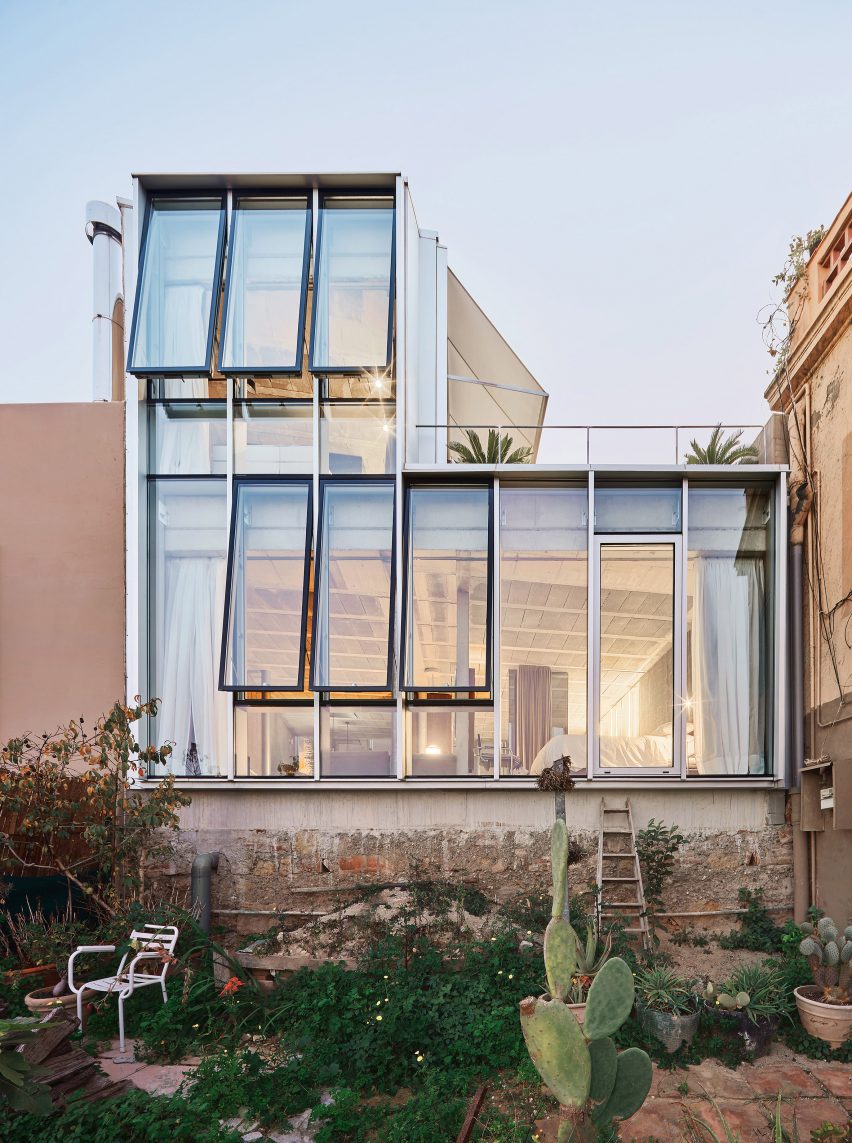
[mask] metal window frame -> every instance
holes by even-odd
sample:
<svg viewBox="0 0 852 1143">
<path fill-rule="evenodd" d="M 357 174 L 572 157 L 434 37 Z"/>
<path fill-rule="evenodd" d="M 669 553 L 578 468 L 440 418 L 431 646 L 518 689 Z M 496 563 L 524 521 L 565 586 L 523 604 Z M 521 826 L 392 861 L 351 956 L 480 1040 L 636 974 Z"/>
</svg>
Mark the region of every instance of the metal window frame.
<svg viewBox="0 0 852 1143">
<path fill-rule="evenodd" d="M 386 476 L 370 475 L 359 477 L 345 477 L 320 475 L 319 491 L 317 537 L 315 552 L 314 602 L 312 621 L 312 650 L 309 679 L 309 689 L 322 695 L 333 693 L 356 694 L 381 690 L 393 691 L 394 612 L 395 608 L 396 578 L 395 554 L 397 539 L 396 514 L 396 483 L 394 475 Z M 323 573 L 323 552 L 324 514 L 326 489 L 332 485 L 348 488 L 363 486 L 385 486 L 392 490 L 391 511 L 391 560 L 387 652 L 387 668 L 385 685 L 342 686 L 316 682 L 318 654 L 318 630 L 320 610 L 320 578 Z"/>
<path fill-rule="evenodd" d="M 682 676 L 684 667 L 682 645 L 686 616 L 682 614 L 683 538 L 680 533 L 657 532 L 653 533 L 596 533 L 589 555 L 594 567 L 594 583 L 589 595 L 589 630 L 591 634 L 590 658 L 588 671 L 589 705 L 592 717 L 589 729 L 590 764 L 589 777 L 595 780 L 621 780 L 634 777 L 658 777 L 677 779 L 684 775 L 685 759 L 682 747 L 683 734 L 683 699 Z M 638 546 L 642 545 L 672 546 L 672 656 L 672 766 L 602 767 L 600 759 L 600 738 L 601 624 L 600 620 L 601 592 L 600 560 L 602 548 L 608 546 Z"/>
<path fill-rule="evenodd" d="M 394 191 L 362 191 L 350 193 L 343 191 L 320 191 L 318 197 L 318 210 L 317 231 L 314 258 L 313 292 L 311 312 L 311 329 L 308 364 L 309 373 L 321 375 L 335 375 L 358 374 L 377 369 L 389 369 L 393 361 L 394 314 L 396 295 L 396 233 L 397 203 Z M 315 362 L 316 324 L 319 290 L 325 204 L 330 200 L 347 200 L 383 199 L 389 203 L 393 216 L 391 226 L 391 249 L 388 281 L 389 285 L 389 294 L 386 359 L 383 363 L 375 362 L 358 365 L 335 366 L 319 365 Z"/>
<path fill-rule="evenodd" d="M 319 739 L 315 749 L 315 770 L 321 782 L 351 782 L 376 781 L 387 784 L 398 781 L 396 774 L 397 764 L 397 756 L 402 748 L 399 738 L 397 711 L 397 702 L 395 698 L 365 700 L 350 702 L 344 699 L 328 699 L 324 692 L 319 694 L 318 713 L 318 722 L 320 730 Z M 370 775 L 324 776 L 322 772 L 323 757 L 322 736 L 324 713 L 336 709 L 372 708 L 388 711 L 393 739 L 393 748 L 388 775 L 381 777 Z M 335 693 L 345 693 L 339 687 Z"/>
<path fill-rule="evenodd" d="M 460 694 L 489 694 L 489 705 L 493 701 L 494 569 L 494 503 L 495 495 L 494 482 L 469 482 L 415 483 L 405 486 L 403 522 L 402 555 L 403 562 L 401 643 L 400 650 L 400 691 L 405 694 L 424 692 L 449 695 Z M 407 681 L 407 644 L 409 632 L 409 558 L 412 539 L 410 521 L 412 494 L 417 491 L 437 490 L 446 491 L 451 490 L 486 490 L 488 495 L 488 527 L 486 559 L 487 563 L 486 580 L 487 584 L 485 646 L 486 658 L 484 683 L 480 686 L 473 685 L 446 687 L 441 687 Z"/>
<path fill-rule="evenodd" d="M 228 554 L 219 677 L 219 690 L 233 692 L 288 692 L 300 694 L 304 693 L 304 671 L 307 641 L 307 613 L 310 584 L 310 573 L 313 530 L 313 485 L 310 477 L 286 476 L 239 476 L 232 479 L 232 503 L 229 530 Z M 278 487 L 286 485 L 297 485 L 307 489 L 304 562 L 299 652 L 298 659 L 301 669 L 299 679 L 295 685 L 282 683 L 250 684 L 244 681 L 239 683 L 226 683 L 225 679 L 229 634 L 233 602 L 234 574 L 239 503 L 242 487 Z"/>
<path fill-rule="evenodd" d="M 217 309 L 221 290 L 226 227 L 227 197 L 224 193 L 184 192 L 155 193 L 148 195 L 146 203 L 138 268 L 126 372 L 137 377 L 159 377 L 206 376 L 211 373 Z M 145 280 L 144 269 L 147 256 L 150 226 L 157 199 L 196 201 L 208 199 L 219 202 L 219 218 L 210 311 L 208 321 L 207 344 L 204 362 L 189 365 L 164 367 L 154 365 L 136 366 L 134 360 L 141 309 L 141 296 Z"/>
<path fill-rule="evenodd" d="M 234 194 L 230 229 L 228 237 L 228 251 L 218 358 L 219 372 L 226 376 L 239 378 L 255 376 L 277 376 L 298 375 L 302 372 L 311 244 L 313 227 L 312 216 L 312 193 L 284 195 L 256 190 L 242 191 Z M 227 324 L 231 308 L 231 292 L 238 221 L 242 200 L 259 199 L 294 202 L 304 202 L 305 218 L 299 312 L 296 337 L 297 359 L 291 366 L 246 365 L 236 366 L 225 363 L 224 356 L 226 342 Z"/>
<path fill-rule="evenodd" d="M 239 699 L 238 694 L 232 692 L 231 722 L 233 723 L 238 709 L 247 708 L 270 712 L 280 709 L 295 709 L 313 713 L 313 702 L 302 699 L 278 700 Z M 305 774 L 299 777 L 291 775 L 258 775 L 237 773 L 236 742 L 233 751 L 234 773 L 232 781 L 245 782 L 268 782 L 302 784 L 313 782 L 314 774 Z M 315 740 L 314 745 L 314 773 L 317 768 L 317 745 Z"/>
</svg>

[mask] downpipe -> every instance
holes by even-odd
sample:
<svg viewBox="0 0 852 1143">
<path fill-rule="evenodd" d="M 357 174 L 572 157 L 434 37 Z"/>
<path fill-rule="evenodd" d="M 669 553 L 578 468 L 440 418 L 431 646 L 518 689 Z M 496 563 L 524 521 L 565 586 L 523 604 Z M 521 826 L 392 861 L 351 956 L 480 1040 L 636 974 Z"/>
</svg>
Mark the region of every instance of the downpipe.
<svg viewBox="0 0 852 1143">
<path fill-rule="evenodd" d="M 197 913 L 199 925 L 204 932 L 209 935 L 211 924 L 211 875 L 213 870 L 218 870 L 220 852 L 210 852 L 195 855 L 191 868 L 191 902 L 193 911 Z"/>
</svg>

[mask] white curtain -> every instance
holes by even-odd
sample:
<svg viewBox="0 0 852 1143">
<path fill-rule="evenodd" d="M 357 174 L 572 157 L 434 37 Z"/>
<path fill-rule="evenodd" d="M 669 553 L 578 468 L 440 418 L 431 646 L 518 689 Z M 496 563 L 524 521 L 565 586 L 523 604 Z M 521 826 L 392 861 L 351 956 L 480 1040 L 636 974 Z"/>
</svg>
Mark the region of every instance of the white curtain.
<svg viewBox="0 0 852 1143">
<path fill-rule="evenodd" d="M 211 472 L 211 447 L 209 422 L 200 420 L 174 420 L 164 416 L 158 423 L 156 443 L 158 456 L 157 473 L 173 475 L 203 475 Z M 187 398 L 207 399 L 209 392 L 207 378 L 193 378 L 182 383 Z"/>
<path fill-rule="evenodd" d="M 763 563 L 758 559 L 737 560 L 733 557 L 696 557 L 692 625 L 692 683 L 696 765 L 699 773 L 723 775 L 763 774 L 764 767 L 764 671 L 761 654 L 765 588 Z"/>
<path fill-rule="evenodd" d="M 165 614 L 162 683 L 163 702 L 158 718 L 161 740 L 174 742 L 170 769 L 175 773 L 196 776 L 221 775 L 226 769 L 227 717 L 228 711 L 227 694 L 218 690 L 219 659 L 225 583 L 225 563 L 220 557 L 182 556 L 167 560 L 165 575 Z"/>
</svg>

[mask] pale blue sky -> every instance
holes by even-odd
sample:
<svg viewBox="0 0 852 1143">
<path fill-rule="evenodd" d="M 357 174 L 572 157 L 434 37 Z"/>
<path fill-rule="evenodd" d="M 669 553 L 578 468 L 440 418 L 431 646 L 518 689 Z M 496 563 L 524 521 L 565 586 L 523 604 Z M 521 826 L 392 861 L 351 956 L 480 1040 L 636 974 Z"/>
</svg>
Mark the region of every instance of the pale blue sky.
<svg viewBox="0 0 852 1143">
<path fill-rule="evenodd" d="M 82 222 L 86 200 L 130 193 L 130 171 L 402 170 L 410 178 L 420 225 L 440 231 L 455 271 L 550 393 L 550 421 L 760 421 L 768 361 L 756 319 L 792 235 L 832 219 L 852 185 L 852 72 L 848 61 L 852 16 L 850 0 L 763 0 L 476 3 L 454 0 L 296 3 L 152 1 L 139 5 L 0 0 L 2 198 L 0 340 L 2 348 L 1 400 L 75 400 L 89 397 L 91 260 Z"/>
</svg>

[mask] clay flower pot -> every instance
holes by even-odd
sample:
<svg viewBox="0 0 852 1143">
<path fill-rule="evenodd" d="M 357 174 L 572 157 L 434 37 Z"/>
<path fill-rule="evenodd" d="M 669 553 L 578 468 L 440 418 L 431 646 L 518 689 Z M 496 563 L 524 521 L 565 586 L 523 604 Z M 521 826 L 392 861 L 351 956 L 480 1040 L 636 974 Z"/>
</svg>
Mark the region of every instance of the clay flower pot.
<svg viewBox="0 0 852 1143">
<path fill-rule="evenodd" d="M 807 1033 L 824 1041 L 833 1049 L 840 1048 L 852 1034 L 852 1004 L 842 1005 L 827 1003 L 820 999 L 822 992 L 820 988 L 814 985 L 798 986 L 794 991 L 799 1017 L 804 1028 Z"/>
<path fill-rule="evenodd" d="M 567 1006 L 573 1013 L 576 1019 L 581 1028 L 583 1027 L 586 1007 L 586 1002 L 569 1004 Z"/>
<path fill-rule="evenodd" d="M 3 974 L 3 981 L 11 986 L 21 981 L 28 985 L 37 983 L 43 986 L 53 986 L 58 983 L 60 977 L 55 964 L 48 964 L 9 970 Z"/>
<path fill-rule="evenodd" d="M 24 996 L 24 1003 L 29 1010 L 38 1015 L 43 1015 L 58 1008 L 69 1015 L 72 1019 L 76 1019 L 77 998 L 75 993 L 69 991 L 59 996 L 53 996 L 53 986 L 36 989 Z M 84 1001 L 90 998 L 94 994 L 90 989 L 84 992 Z"/>
</svg>

